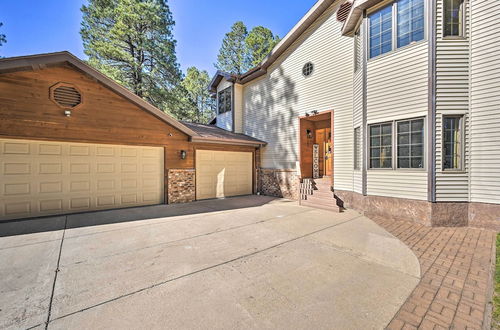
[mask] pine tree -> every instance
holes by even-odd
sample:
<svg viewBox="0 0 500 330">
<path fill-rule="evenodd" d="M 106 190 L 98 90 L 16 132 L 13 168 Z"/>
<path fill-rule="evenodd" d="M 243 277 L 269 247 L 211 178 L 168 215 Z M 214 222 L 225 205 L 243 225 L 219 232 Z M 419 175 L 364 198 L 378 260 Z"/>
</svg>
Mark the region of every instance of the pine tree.
<svg viewBox="0 0 500 330">
<path fill-rule="evenodd" d="M 5 34 L 0 34 L 0 46 L 1 46 L 5 43 L 7 42 Z M 4 26 L 3 25 L 2 21 L 1 23 L 0 21 L 0 27 Z"/>
<path fill-rule="evenodd" d="M 175 50 L 176 42 L 173 36 L 172 30 L 175 23 L 166 0 L 89 0 L 87 5 L 82 6 L 83 18 L 80 31 L 83 41 L 85 54 L 89 57 L 89 64 L 95 67 L 152 104 L 174 115 L 177 111 L 174 107 L 177 102 L 175 89 L 180 84 L 182 75 L 177 62 Z"/>
<path fill-rule="evenodd" d="M 272 31 L 262 26 L 257 26 L 252 29 L 246 38 L 245 43 L 249 53 L 250 61 L 251 66 L 257 66 L 271 51 L 274 47 L 281 39 L 276 35 L 274 35 Z"/>
<path fill-rule="evenodd" d="M 242 74 L 251 68 L 248 52 L 245 42 L 248 32 L 247 28 L 243 22 L 239 21 L 232 25 L 231 31 L 226 34 L 222 42 L 218 57 L 218 61 L 215 65 L 218 70 L 234 74 Z"/>
<path fill-rule="evenodd" d="M 210 78 L 208 72 L 204 70 L 202 71 L 194 67 L 188 67 L 186 76 L 181 84 L 187 92 L 189 100 L 191 101 L 194 106 L 194 112 L 187 120 L 200 123 L 206 123 L 211 119 L 212 119 L 215 113 L 215 100 L 210 96 L 209 88 Z"/>
</svg>

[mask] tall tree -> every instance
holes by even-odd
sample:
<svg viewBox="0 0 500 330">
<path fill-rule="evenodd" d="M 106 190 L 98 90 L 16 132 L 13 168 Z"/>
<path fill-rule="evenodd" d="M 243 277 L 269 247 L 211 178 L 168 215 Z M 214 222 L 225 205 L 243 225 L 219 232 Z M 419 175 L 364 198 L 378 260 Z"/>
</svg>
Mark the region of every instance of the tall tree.
<svg viewBox="0 0 500 330">
<path fill-rule="evenodd" d="M 82 6 L 83 18 L 80 31 L 83 41 L 85 54 L 89 57 L 89 63 L 138 95 L 163 110 L 175 115 L 176 93 L 176 88 L 181 82 L 181 72 L 178 65 L 175 50 L 176 42 L 173 36 L 172 30 L 175 23 L 166 0 L 88 0 L 88 5 Z"/>
<path fill-rule="evenodd" d="M 271 51 L 274 47 L 280 40 L 278 36 L 273 34 L 271 30 L 262 26 L 257 26 L 252 29 L 246 38 L 245 43 L 249 53 L 250 61 L 251 66 L 257 66 Z"/>
<path fill-rule="evenodd" d="M 0 46 L 1 46 L 5 43 L 7 42 L 6 37 L 6 35 L 5 34 L 1 34 L 0 32 Z M 2 21 L 1 23 L 0 21 L 0 27 L 4 26 L 3 25 Z"/>
<path fill-rule="evenodd" d="M 194 112 L 187 120 L 200 123 L 206 123 L 211 119 L 212 119 L 215 113 L 215 100 L 212 98 L 208 89 L 209 88 L 210 78 L 208 72 L 205 70 L 201 71 L 195 67 L 188 67 L 186 75 L 182 83 L 182 85 L 187 92 L 189 100 L 194 106 Z"/>
<path fill-rule="evenodd" d="M 231 31 L 226 34 L 223 40 L 218 56 L 218 60 L 215 65 L 217 69 L 230 73 L 237 74 L 241 74 L 247 71 L 251 67 L 245 40 L 248 34 L 247 28 L 243 22 L 239 21 L 232 25 Z"/>
</svg>

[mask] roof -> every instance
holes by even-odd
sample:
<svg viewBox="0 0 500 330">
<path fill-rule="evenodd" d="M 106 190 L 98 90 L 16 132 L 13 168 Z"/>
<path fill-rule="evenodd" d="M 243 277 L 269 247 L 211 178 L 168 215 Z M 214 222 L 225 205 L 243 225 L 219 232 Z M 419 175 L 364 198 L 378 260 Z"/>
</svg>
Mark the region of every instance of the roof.
<svg viewBox="0 0 500 330">
<path fill-rule="evenodd" d="M 235 133 L 228 131 L 213 125 L 208 125 L 196 123 L 181 122 L 186 126 L 197 133 L 197 136 L 192 137 L 191 141 L 194 142 L 219 143 L 226 144 L 232 144 L 254 146 L 256 147 L 265 145 L 268 143 L 243 134 Z"/>
<path fill-rule="evenodd" d="M 352 36 L 355 30 L 358 25 L 359 20 L 363 17 L 364 10 L 375 5 L 384 0 L 355 0 L 353 4 L 350 12 L 342 28 L 342 35 L 347 36 Z"/>
<path fill-rule="evenodd" d="M 318 0 L 316 3 L 302 18 L 269 53 L 260 64 L 246 72 L 237 76 L 231 76 L 236 83 L 244 84 L 267 73 L 267 68 L 270 66 L 299 38 L 336 0 Z M 213 91 L 212 83 L 213 83 L 218 79 L 217 85 L 222 78 L 226 78 L 218 71 L 215 75 L 210 86 L 210 90 Z"/>
<path fill-rule="evenodd" d="M 217 93 L 217 87 L 222 79 L 224 78 L 228 80 L 228 81 L 232 81 L 237 79 L 237 76 L 229 73 L 218 70 L 214 76 L 209 84 L 209 91 L 213 93 Z"/>
<path fill-rule="evenodd" d="M 0 74 L 3 73 L 42 69 L 47 67 L 56 66 L 63 64 L 68 64 L 87 74 L 101 83 L 119 95 L 123 97 L 159 119 L 172 126 L 191 137 L 197 136 L 197 133 L 192 130 L 164 112 L 149 103 L 127 89 L 106 76 L 82 61 L 72 54 L 66 51 L 61 52 L 15 57 L 5 58 L 0 59 Z"/>
</svg>

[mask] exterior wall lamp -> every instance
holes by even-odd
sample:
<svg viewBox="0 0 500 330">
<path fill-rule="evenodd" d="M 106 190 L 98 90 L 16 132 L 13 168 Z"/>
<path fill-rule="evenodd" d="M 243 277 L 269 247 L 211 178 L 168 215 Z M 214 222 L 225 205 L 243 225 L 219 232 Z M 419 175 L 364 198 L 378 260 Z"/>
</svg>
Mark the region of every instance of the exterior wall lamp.
<svg viewBox="0 0 500 330">
<path fill-rule="evenodd" d="M 183 161 L 185 158 L 186 160 L 187 154 L 186 150 L 181 150 L 180 153 L 180 157 Z"/>
<path fill-rule="evenodd" d="M 306 135 L 308 139 L 312 139 L 312 131 L 310 129 L 306 129 Z"/>
</svg>

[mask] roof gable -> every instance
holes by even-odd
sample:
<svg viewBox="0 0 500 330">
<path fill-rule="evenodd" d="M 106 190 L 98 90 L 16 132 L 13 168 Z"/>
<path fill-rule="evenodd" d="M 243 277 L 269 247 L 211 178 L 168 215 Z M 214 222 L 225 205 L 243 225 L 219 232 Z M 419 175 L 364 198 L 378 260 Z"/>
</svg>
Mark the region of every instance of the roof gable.
<svg viewBox="0 0 500 330">
<path fill-rule="evenodd" d="M 30 71 L 63 64 L 68 64 L 85 73 L 116 93 L 142 109 L 191 137 L 199 135 L 198 134 L 167 114 L 160 110 L 98 71 L 88 65 L 70 53 L 68 52 L 59 52 L 57 53 L 52 53 L 0 59 L 0 74 L 4 73 L 20 71 Z"/>
</svg>

